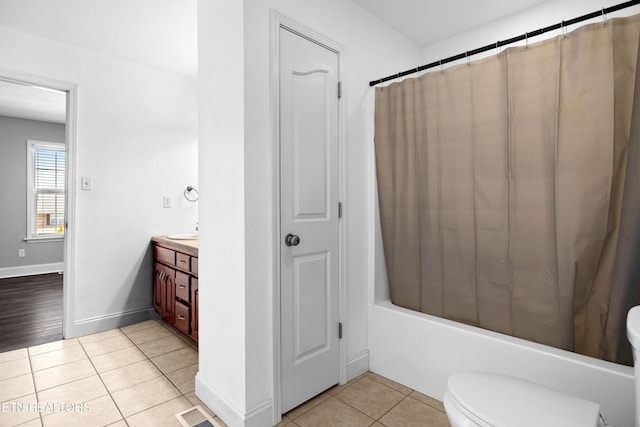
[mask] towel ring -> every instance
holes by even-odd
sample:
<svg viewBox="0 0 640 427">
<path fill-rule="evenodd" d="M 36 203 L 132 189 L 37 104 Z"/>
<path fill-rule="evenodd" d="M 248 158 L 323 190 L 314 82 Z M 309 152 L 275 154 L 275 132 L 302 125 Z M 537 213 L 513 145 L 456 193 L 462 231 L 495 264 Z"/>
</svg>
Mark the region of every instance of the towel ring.
<svg viewBox="0 0 640 427">
<path fill-rule="evenodd" d="M 197 189 L 191 186 L 187 186 L 183 193 L 185 199 L 191 202 L 195 202 L 199 199 L 199 194 Z M 193 193 L 191 192 L 195 192 L 195 196 L 190 197 L 190 193 Z"/>
</svg>

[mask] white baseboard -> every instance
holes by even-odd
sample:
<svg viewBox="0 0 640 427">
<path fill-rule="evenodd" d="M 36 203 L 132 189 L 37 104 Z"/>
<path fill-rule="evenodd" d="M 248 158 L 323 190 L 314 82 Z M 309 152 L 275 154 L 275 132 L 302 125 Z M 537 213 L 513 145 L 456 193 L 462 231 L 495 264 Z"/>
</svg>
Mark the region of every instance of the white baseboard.
<svg viewBox="0 0 640 427">
<path fill-rule="evenodd" d="M 354 356 L 350 357 L 347 361 L 347 382 L 366 372 L 369 370 L 369 353 L 367 349 L 362 352 Z"/>
<path fill-rule="evenodd" d="M 236 407 L 221 393 L 198 371 L 195 383 L 197 397 L 205 403 L 224 423 L 230 427 L 261 427 L 273 425 L 273 407 L 272 400 L 267 401 L 255 408 L 244 413 Z"/>
<path fill-rule="evenodd" d="M 148 320 L 160 318 L 151 306 L 150 308 L 141 309 L 118 313 L 114 313 L 102 316 L 98 316 L 91 318 L 83 319 L 73 322 L 73 331 L 66 331 L 65 339 L 77 337 L 105 331 L 126 326 Z"/>
<path fill-rule="evenodd" d="M 0 268 L 0 278 L 7 278 L 52 273 L 62 272 L 64 269 L 64 263 L 60 262 L 61 263 L 55 263 L 31 265 L 23 266 Z"/>
</svg>

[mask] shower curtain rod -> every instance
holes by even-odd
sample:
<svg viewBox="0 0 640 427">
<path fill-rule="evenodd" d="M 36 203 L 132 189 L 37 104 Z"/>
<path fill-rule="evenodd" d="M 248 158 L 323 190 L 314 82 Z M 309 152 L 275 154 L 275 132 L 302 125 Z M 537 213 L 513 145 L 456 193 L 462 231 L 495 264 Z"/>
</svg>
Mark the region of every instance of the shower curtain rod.
<svg viewBox="0 0 640 427">
<path fill-rule="evenodd" d="M 640 4 L 640 0 L 632 0 L 597 11 L 555 24 L 550 26 L 526 33 L 522 35 L 488 45 L 469 51 L 464 52 L 453 56 L 392 75 L 376 80 L 368 82 L 371 87 L 384 82 L 413 74 L 421 71 L 439 66 L 462 59 L 471 57 L 471 56 L 507 45 L 546 33 L 547 32 L 559 29 L 584 21 L 601 16 L 606 17 L 607 14 L 633 6 Z"/>
</svg>

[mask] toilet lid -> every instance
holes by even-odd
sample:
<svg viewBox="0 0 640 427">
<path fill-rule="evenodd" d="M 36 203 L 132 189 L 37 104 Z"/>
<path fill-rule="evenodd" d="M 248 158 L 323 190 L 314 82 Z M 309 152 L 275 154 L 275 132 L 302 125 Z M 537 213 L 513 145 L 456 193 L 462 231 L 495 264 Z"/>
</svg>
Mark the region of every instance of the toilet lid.
<svg viewBox="0 0 640 427">
<path fill-rule="evenodd" d="M 535 383 L 502 375 L 479 372 L 461 372 L 452 375 L 448 381 L 448 392 L 457 404 L 486 425 L 498 427 L 538 427 L 542 426 L 589 427 L 598 425 L 600 407 L 596 403 L 560 392 Z"/>
</svg>

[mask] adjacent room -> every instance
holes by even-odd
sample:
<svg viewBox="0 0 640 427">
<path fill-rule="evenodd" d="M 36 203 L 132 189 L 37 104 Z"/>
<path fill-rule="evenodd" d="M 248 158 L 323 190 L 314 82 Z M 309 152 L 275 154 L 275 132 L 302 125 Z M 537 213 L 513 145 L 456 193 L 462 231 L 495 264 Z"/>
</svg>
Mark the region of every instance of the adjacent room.
<svg viewBox="0 0 640 427">
<path fill-rule="evenodd" d="M 128 425 L 329 426 L 590 425 L 632 426 L 637 413 L 632 349 L 638 342 L 632 307 L 638 305 L 635 230 L 640 124 L 637 77 L 640 24 L 638 1 L 606 4 L 593 0 L 451 1 L 439 4 L 414 0 L 246 0 L 238 3 L 215 0 L 0 0 L 0 161 L 4 178 L 0 232 L 0 402 L 12 410 L 0 412 L 2 425 Z M 58 98 L 56 118 L 33 115 L 50 103 L 26 97 L 25 91 Z M 512 403 L 495 407 L 492 392 L 506 394 Z M 49 402 L 62 403 L 64 411 L 46 410 Z M 545 408 L 528 415 L 535 400 Z"/>
<path fill-rule="evenodd" d="M 41 344 L 62 339 L 63 266 L 65 177 L 65 157 L 66 93 L 4 81 L 0 81 L 0 120 L 2 124 L 2 165 L 3 181 L 10 184 L 3 187 L 3 209 L 1 259 L 0 293 L 3 313 L 0 352 Z"/>
</svg>

